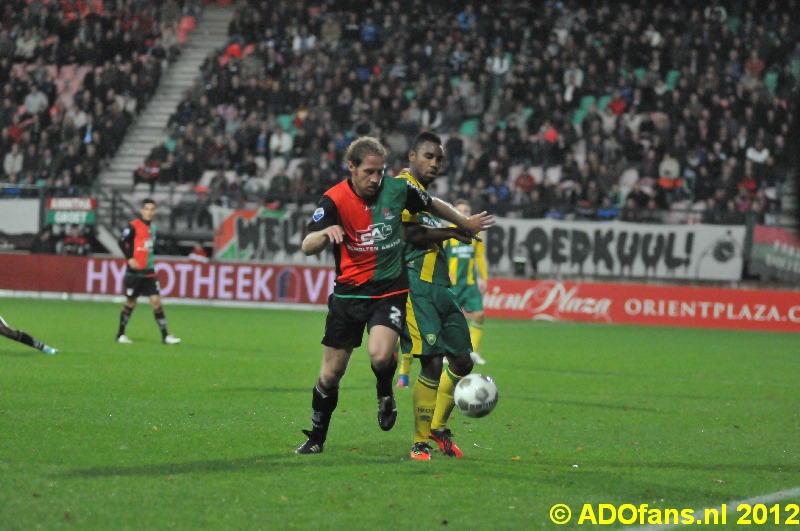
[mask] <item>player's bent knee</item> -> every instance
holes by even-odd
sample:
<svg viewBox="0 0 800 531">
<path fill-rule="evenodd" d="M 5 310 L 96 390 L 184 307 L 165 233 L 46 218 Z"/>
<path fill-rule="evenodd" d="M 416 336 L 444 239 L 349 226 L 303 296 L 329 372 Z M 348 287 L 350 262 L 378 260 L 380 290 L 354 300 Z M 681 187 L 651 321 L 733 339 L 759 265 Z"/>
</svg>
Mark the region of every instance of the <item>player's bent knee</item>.
<svg viewBox="0 0 800 531">
<path fill-rule="evenodd" d="M 461 377 L 468 375 L 472 372 L 474 365 L 470 356 L 452 356 L 448 358 L 449 362 L 450 371 L 454 374 Z"/>
</svg>

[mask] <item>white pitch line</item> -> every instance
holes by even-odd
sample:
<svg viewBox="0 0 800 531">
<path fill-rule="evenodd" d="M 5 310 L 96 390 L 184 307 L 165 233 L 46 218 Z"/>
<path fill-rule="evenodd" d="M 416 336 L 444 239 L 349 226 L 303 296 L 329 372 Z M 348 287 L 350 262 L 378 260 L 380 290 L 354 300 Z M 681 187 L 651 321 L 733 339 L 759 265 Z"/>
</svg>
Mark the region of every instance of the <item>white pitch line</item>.
<svg viewBox="0 0 800 531">
<path fill-rule="evenodd" d="M 739 505 L 746 504 L 751 506 L 757 504 L 771 504 L 786 499 L 800 496 L 800 487 L 796 487 L 758 496 L 752 498 L 725 503 L 726 509 L 726 514 L 735 513 Z M 628 526 L 628 528 L 635 528 L 638 530 L 664 530 L 692 526 L 698 520 L 702 520 L 707 510 L 716 510 L 718 514 L 722 515 L 722 504 L 712 509 L 705 508 L 695 511 L 693 515 L 694 522 L 689 524 L 674 523 L 666 524 L 650 524 L 642 526 Z"/>
</svg>

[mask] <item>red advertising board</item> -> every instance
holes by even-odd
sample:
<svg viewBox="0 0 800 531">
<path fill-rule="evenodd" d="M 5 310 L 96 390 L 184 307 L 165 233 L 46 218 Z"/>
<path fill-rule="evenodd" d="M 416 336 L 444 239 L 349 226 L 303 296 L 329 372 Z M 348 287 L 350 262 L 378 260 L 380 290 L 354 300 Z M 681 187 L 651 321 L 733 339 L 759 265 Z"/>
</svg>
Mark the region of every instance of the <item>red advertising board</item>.
<svg viewBox="0 0 800 531">
<path fill-rule="evenodd" d="M 800 332 L 800 292 L 655 285 L 492 279 L 484 299 L 487 317 L 533 320 L 603 322 L 609 323 L 795 332 Z M 238 263 L 202 263 L 166 260 L 157 263 L 162 295 L 166 297 L 248 303 L 283 303 L 325 305 L 336 275 L 332 268 L 321 267 Z M 0 290 L 66 293 L 107 296 L 122 294 L 125 266 L 123 259 L 16 254 L 0 254 Z"/>
<path fill-rule="evenodd" d="M 186 261 L 162 261 L 156 263 L 162 295 L 166 297 L 246 302 L 270 302 L 312 304 L 325 304 L 336 275 L 331 268 L 222 263 L 209 264 Z M 95 295 L 121 295 L 123 291 L 125 264 L 122 259 L 73 257 L 38 255 L 0 255 L 0 289 L 47 292 L 59 292 Z"/>
<path fill-rule="evenodd" d="M 576 321 L 687 327 L 719 328 L 772 331 L 800 332 L 800 292 L 653 285 L 493 279 L 484 298 L 487 317 L 558 321 Z"/>
</svg>

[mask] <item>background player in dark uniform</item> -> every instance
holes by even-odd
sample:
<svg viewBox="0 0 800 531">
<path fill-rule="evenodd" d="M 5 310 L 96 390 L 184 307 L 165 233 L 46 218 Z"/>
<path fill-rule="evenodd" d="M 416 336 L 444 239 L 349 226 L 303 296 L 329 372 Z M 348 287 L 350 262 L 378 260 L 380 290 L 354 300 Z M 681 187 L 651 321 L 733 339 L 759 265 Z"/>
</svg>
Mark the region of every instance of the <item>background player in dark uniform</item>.
<svg viewBox="0 0 800 531">
<path fill-rule="evenodd" d="M 180 343 L 180 339 L 169 334 L 167 330 L 167 323 L 160 297 L 159 284 L 154 267 L 154 247 L 156 236 L 156 228 L 153 222 L 156 212 L 156 205 L 154 200 L 147 198 L 142 201 L 140 218 L 133 220 L 123 232 L 118 243 L 127 260 L 127 268 L 125 276 L 125 289 L 126 301 L 120 316 L 120 321 L 116 339 L 120 343 L 133 343 L 125 334 L 125 329 L 133 311 L 136 306 L 138 296 L 144 295 L 149 297 L 154 314 L 162 335 L 162 343 L 171 345 Z"/>
<path fill-rule="evenodd" d="M 24 332 L 10 327 L 0 315 L 0 335 L 4 336 L 39 350 L 45 354 L 51 355 L 59 353 L 57 349 L 47 345 L 36 339 Z"/>
<path fill-rule="evenodd" d="M 393 427 L 397 414 L 392 385 L 396 364 L 394 349 L 405 318 L 405 306 L 408 289 L 408 278 L 403 264 L 402 213 L 404 209 L 414 212 L 426 209 L 457 225 L 467 234 L 476 234 L 491 224 L 491 218 L 484 213 L 466 218 L 448 204 L 427 194 L 404 180 L 383 178 L 388 151 L 376 138 L 364 137 L 353 142 L 347 150 L 346 157 L 351 177 L 328 190 L 313 215 L 308 234 L 303 241 L 302 250 L 307 255 L 318 254 L 332 241 L 337 275 L 334 291 L 328 299 L 329 310 L 323 340 L 323 364 L 316 384 L 312 392 L 312 430 L 303 430 L 309 439 L 295 451 L 304 455 L 322 452 L 332 414 L 338 403 L 339 384 L 346 370 L 353 349 L 361 345 L 365 327 L 369 334 L 367 349 L 377 381 L 378 411 L 378 425 L 386 432 Z"/>
</svg>

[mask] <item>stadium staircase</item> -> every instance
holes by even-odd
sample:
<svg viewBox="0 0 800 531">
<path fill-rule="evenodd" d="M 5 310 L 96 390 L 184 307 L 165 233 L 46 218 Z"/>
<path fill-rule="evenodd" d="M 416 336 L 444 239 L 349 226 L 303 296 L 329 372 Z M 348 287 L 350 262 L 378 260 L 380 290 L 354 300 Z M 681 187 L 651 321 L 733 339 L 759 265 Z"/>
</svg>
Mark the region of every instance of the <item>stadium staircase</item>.
<svg viewBox="0 0 800 531">
<path fill-rule="evenodd" d="M 119 253 L 116 243 L 116 235 L 121 226 L 138 214 L 138 207 L 124 202 L 124 194 L 133 191 L 133 171 L 141 165 L 154 147 L 165 142 L 168 138 L 167 123 L 182 97 L 185 90 L 191 88 L 198 74 L 199 69 L 208 54 L 226 43 L 229 24 L 235 12 L 234 8 L 210 4 L 204 9 L 202 17 L 194 31 L 189 34 L 186 44 L 182 46 L 180 55 L 163 74 L 158 88 L 143 110 L 136 116 L 116 154 L 99 176 L 100 188 L 98 199 L 98 240 L 115 255 Z"/>
</svg>

